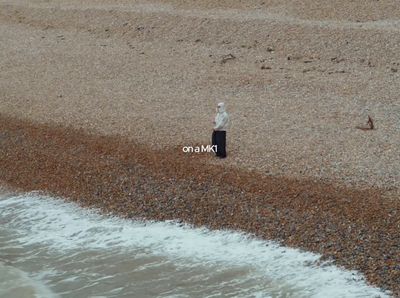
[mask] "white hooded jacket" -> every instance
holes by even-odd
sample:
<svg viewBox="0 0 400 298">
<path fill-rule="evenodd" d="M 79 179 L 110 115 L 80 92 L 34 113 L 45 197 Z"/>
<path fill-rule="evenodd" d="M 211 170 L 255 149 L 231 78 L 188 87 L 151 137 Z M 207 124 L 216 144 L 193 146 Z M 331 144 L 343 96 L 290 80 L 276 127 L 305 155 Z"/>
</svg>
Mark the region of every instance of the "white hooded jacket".
<svg viewBox="0 0 400 298">
<path fill-rule="evenodd" d="M 215 123 L 214 130 L 221 131 L 226 131 L 228 124 L 229 117 L 227 112 L 225 110 L 225 106 L 222 102 L 218 104 L 217 109 L 217 114 L 215 118 Z"/>
</svg>

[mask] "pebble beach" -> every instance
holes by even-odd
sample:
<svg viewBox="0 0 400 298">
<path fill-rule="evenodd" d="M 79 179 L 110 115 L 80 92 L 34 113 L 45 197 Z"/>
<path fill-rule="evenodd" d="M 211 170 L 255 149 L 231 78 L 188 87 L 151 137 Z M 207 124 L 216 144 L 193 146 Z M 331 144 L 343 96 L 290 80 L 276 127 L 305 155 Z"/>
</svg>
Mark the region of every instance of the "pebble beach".
<svg viewBox="0 0 400 298">
<path fill-rule="evenodd" d="M 324 258 L 346 268 L 361 271 L 370 283 L 392 292 L 395 297 L 400 296 L 400 101 L 398 97 L 400 61 L 399 15 L 395 1 L 377 1 L 360 4 L 343 1 L 303 1 L 299 4 L 282 1 L 165 1 L 161 3 L 145 1 L 87 1 L 83 4 L 72 0 L 30 1 L 0 1 L 0 181 L 7 186 L 25 191 L 38 190 L 71 199 L 84 206 L 97 208 L 127 218 L 141 218 L 155 220 L 174 220 L 215 229 L 240 230 L 290 246 L 322 254 Z M 221 101 L 225 101 L 231 120 L 228 136 L 228 159 L 218 160 L 208 153 L 184 153 L 181 147 L 208 145 L 210 141 L 215 105 Z M 368 129 L 368 115 L 374 120 L 374 129 Z"/>
</svg>

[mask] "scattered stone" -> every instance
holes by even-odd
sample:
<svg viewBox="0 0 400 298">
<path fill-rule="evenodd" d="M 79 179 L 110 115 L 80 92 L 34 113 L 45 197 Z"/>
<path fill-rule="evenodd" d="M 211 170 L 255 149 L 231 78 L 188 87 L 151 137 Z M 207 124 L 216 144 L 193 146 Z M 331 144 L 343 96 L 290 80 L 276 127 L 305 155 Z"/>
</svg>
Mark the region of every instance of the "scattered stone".
<svg viewBox="0 0 400 298">
<path fill-rule="evenodd" d="M 298 56 L 287 56 L 287 60 L 289 61 L 294 60 L 299 60 L 303 58 L 304 57 Z"/>
<path fill-rule="evenodd" d="M 305 73 L 310 72 L 315 70 L 315 68 L 308 68 L 306 69 L 305 69 L 301 72 Z"/>
<path fill-rule="evenodd" d="M 327 73 L 330 74 L 337 74 L 342 73 L 340 74 L 348 73 L 344 70 L 339 70 L 337 71 L 331 71 Z"/>
<path fill-rule="evenodd" d="M 228 54 L 222 57 L 222 59 L 220 63 L 223 64 L 225 64 L 227 61 L 236 59 L 236 58 L 233 54 L 229 53 L 231 54 Z"/>
<path fill-rule="evenodd" d="M 338 63 L 345 61 L 345 59 L 343 58 L 334 57 L 330 59 L 332 60 L 330 61 Z"/>
</svg>

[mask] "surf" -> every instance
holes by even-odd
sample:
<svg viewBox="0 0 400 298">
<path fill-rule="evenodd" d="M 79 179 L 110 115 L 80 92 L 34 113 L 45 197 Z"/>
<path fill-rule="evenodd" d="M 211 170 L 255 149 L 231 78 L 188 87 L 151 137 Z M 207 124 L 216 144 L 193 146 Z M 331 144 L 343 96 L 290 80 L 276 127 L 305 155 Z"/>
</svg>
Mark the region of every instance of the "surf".
<svg viewBox="0 0 400 298">
<path fill-rule="evenodd" d="M 48 290 L 53 296 L 72 297 L 214 297 L 218 296 L 255 297 L 389 297 L 389 293 L 368 284 L 360 273 L 343 269 L 326 262 L 321 262 L 321 255 L 282 246 L 275 242 L 256 238 L 248 234 L 235 231 L 212 230 L 173 222 L 164 222 L 129 220 L 100 214 L 97 210 L 88 210 L 68 201 L 34 193 L 0 195 L 0 261 L 9 264 Z M 0 293 L 6 287 L 0 283 Z"/>
</svg>

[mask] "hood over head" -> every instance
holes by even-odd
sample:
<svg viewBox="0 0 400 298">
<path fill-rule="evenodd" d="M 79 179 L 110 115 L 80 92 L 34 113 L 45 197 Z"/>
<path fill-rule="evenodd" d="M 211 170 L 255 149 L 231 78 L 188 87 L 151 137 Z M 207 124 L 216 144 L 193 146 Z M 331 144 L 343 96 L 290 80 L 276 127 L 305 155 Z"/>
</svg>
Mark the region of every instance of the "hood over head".
<svg viewBox="0 0 400 298">
<path fill-rule="evenodd" d="M 225 104 L 223 102 L 219 102 L 221 103 L 218 103 L 217 107 L 217 111 L 218 113 L 222 113 L 225 112 Z"/>
</svg>

